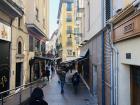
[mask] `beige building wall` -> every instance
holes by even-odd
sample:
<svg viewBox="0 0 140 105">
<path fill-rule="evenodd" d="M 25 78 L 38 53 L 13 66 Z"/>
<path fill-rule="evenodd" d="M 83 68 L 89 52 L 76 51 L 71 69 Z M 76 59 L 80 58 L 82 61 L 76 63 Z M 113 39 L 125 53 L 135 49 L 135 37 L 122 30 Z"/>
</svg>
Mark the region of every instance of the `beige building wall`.
<svg viewBox="0 0 140 105">
<path fill-rule="evenodd" d="M 101 2 L 104 2 L 101 0 L 85 0 L 85 12 L 84 10 L 85 14 L 85 19 L 84 17 L 85 21 L 84 19 L 85 28 L 84 26 L 85 30 L 85 40 L 89 40 L 90 39 L 98 33 L 102 28 L 102 16 L 101 12 L 102 14 L 101 10 L 102 12 Z"/>
<path fill-rule="evenodd" d="M 138 36 L 137 38 L 131 39 L 124 41 L 120 42 L 114 45 L 118 48 L 119 54 L 119 75 L 118 73 L 119 77 L 119 105 L 131 105 L 131 96 L 130 81 L 130 65 L 134 65 L 139 66 L 140 64 L 139 59 L 140 61 L 140 55 L 139 57 L 140 52 L 138 44 L 139 46 L 140 44 L 140 39 Z M 126 53 L 131 53 L 131 59 L 126 59 Z"/>
<path fill-rule="evenodd" d="M 29 75 L 30 71 L 29 60 L 30 59 L 33 57 L 34 57 L 34 52 L 29 52 L 29 35 L 28 33 L 26 24 L 28 23 L 30 24 L 34 24 L 38 26 L 45 34 L 47 38 L 48 34 L 48 25 L 49 17 L 48 19 L 49 11 L 49 0 L 32 0 L 34 1 L 26 0 L 14 0 L 19 6 L 23 8 L 24 14 L 20 19 L 20 21 L 19 22 L 19 18 L 15 18 L 12 23 L 12 35 L 11 52 L 11 64 L 10 81 L 10 89 L 11 89 L 15 88 L 16 70 L 16 63 L 22 62 L 21 79 L 21 85 L 22 85 L 29 82 Z M 17 54 L 18 50 L 18 42 L 20 41 L 22 45 L 22 54 Z M 39 21 L 36 21 L 36 16 L 35 18 L 36 12 L 36 7 L 38 7 L 39 11 Z M 45 19 L 45 25 L 43 22 L 44 20 L 42 19 Z M 20 27 L 19 25 L 20 23 Z"/>
<path fill-rule="evenodd" d="M 49 20 L 48 15 L 49 17 L 49 0 L 33 0 L 32 2 L 29 0 L 25 0 L 25 4 L 26 10 L 25 8 L 26 12 L 26 23 L 29 24 L 34 24 L 43 31 L 46 35 L 46 37 L 48 37 L 49 25 L 48 27 Z M 36 18 L 37 10 L 35 9 L 38 9 L 38 21 Z"/>
</svg>

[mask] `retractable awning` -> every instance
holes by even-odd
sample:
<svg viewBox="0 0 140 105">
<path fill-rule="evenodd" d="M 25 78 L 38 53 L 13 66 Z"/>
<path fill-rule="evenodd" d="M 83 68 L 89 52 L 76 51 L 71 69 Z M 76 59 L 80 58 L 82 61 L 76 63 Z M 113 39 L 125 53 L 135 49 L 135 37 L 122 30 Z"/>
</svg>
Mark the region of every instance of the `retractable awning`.
<svg viewBox="0 0 140 105">
<path fill-rule="evenodd" d="M 80 57 L 85 57 L 89 55 L 89 49 L 87 49 L 85 50 L 80 52 Z"/>
<path fill-rule="evenodd" d="M 52 58 L 44 57 L 34 57 L 34 59 L 45 60 L 54 60 Z"/>
</svg>

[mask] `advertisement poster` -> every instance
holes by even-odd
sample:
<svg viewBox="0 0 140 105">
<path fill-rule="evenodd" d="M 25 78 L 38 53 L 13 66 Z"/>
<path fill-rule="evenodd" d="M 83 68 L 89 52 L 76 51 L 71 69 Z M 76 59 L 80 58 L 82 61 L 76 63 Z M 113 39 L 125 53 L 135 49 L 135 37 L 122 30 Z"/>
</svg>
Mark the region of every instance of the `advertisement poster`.
<svg viewBox="0 0 140 105">
<path fill-rule="evenodd" d="M 7 41 L 11 41 L 11 27 L 5 24 L 0 22 L 0 39 L 3 40 Z"/>
</svg>

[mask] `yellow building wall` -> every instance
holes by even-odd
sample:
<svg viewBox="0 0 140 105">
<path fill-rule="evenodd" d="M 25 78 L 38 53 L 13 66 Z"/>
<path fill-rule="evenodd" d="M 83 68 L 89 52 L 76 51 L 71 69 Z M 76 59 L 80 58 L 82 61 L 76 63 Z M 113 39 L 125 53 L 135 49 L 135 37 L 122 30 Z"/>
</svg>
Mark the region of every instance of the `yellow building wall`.
<svg viewBox="0 0 140 105">
<path fill-rule="evenodd" d="M 68 56 L 67 49 L 72 49 L 72 51 L 76 54 L 75 50 L 76 52 L 76 48 L 77 46 L 75 40 L 75 36 L 72 34 L 71 34 L 72 42 L 72 46 L 71 47 L 67 47 L 67 37 L 70 35 L 67 35 L 67 26 L 71 26 L 72 28 L 72 32 L 73 34 L 74 33 L 74 29 L 75 25 L 74 20 L 74 4 L 72 4 L 72 11 L 67 11 L 67 3 L 63 3 L 62 5 L 60 17 L 60 26 L 61 40 L 60 41 L 62 45 L 62 57 L 63 61 L 68 60 L 70 57 Z M 72 15 L 72 22 L 68 22 L 66 21 L 67 15 L 67 13 L 71 13 Z M 75 57 L 76 56 L 71 56 L 71 57 Z"/>
</svg>

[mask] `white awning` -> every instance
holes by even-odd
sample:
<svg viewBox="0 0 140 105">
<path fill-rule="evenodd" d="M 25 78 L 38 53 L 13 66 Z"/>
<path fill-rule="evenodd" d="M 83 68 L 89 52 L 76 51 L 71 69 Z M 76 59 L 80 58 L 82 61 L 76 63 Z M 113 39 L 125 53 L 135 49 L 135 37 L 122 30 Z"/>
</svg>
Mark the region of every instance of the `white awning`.
<svg viewBox="0 0 140 105">
<path fill-rule="evenodd" d="M 89 50 L 90 49 L 86 49 L 86 50 L 80 52 L 80 57 L 85 57 Z"/>
</svg>

